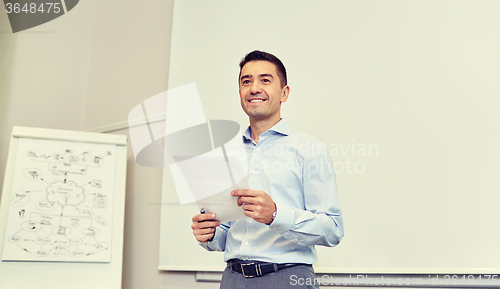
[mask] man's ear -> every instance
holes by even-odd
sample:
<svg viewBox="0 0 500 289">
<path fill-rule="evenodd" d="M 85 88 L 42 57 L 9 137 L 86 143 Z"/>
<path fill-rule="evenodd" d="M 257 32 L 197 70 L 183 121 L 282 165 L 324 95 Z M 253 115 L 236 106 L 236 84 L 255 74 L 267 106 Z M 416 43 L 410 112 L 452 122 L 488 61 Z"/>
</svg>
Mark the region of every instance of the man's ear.
<svg viewBox="0 0 500 289">
<path fill-rule="evenodd" d="M 288 98 L 290 90 L 290 88 L 287 84 L 284 88 L 283 86 L 282 92 L 282 95 L 280 101 L 282 103 L 286 102 Z"/>
</svg>

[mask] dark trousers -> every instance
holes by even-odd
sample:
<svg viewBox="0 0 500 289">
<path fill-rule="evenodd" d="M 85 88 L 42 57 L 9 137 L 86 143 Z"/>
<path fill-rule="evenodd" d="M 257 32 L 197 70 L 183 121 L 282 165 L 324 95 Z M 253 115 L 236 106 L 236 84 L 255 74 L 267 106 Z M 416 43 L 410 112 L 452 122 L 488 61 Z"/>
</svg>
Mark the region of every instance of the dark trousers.
<svg viewBox="0 0 500 289">
<path fill-rule="evenodd" d="M 252 289 L 254 288 L 259 289 L 299 289 L 312 288 L 319 289 L 320 284 L 317 280 L 313 268 L 310 266 L 304 265 L 300 265 L 264 275 L 265 276 L 245 278 L 241 273 L 235 272 L 230 268 L 226 266 L 221 282 L 220 289 Z"/>
</svg>

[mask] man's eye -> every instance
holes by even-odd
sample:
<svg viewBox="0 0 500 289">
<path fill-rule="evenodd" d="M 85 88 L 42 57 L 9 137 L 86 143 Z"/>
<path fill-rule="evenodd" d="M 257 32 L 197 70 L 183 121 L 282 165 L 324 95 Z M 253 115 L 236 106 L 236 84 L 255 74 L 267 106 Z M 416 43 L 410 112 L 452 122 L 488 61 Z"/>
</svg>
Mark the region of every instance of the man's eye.
<svg viewBox="0 0 500 289">
<path fill-rule="evenodd" d="M 249 84 L 251 82 L 249 80 L 245 80 L 241 83 L 245 84 Z"/>
<path fill-rule="evenodd" d="M 270 82 L 270 80 L 268 79 L 264 79 L 261 81 L 266 82 Z"/>
</svg>

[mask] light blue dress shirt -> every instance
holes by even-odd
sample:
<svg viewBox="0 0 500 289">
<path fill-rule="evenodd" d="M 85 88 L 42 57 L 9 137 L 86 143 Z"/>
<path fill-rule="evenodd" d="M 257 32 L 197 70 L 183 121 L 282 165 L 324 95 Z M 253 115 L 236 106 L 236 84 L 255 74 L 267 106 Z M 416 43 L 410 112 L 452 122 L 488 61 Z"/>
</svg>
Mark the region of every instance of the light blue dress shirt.
<svg viewBox="0 0 500 289">
<path fill-rule="evenodd" d="M 277 216 L 270 225 L 257 222 L 250 218 L 224 223 L 217 227 L 214 239 L 207 243 L 199 243 L 206 249 L 212 251 L 224 251 L 224 261 L 235 258 L 243 260 L 254 260 L 277 263 L 301 263 L 314 264 L 317 259 L 315 245 L 334 246 L 340 242 L 344 233 L 342 217 L 336 187 L 333 165 L 326 146 L 322 141 L 303 133 L 291 130 L 284 121 L 280 120 L 276 125 L 259 136 L 259 142 L 255 143 L 251 138 L 249 126 L 243 137 L 247 151 L 249 168 L 248 181 L 251 189 L 265 191 L 277 205 Z"/>
</svg>

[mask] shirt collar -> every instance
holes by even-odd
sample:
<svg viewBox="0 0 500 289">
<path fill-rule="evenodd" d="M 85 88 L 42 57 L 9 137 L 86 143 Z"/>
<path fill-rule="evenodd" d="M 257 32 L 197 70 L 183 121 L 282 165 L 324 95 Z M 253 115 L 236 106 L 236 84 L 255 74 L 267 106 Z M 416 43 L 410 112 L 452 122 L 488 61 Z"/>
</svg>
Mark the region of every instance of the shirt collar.
<svg viewBox="0 0 500 289">
<path fill-rule="evenodd" d="M 284 135 L 285 136 L 289 135 L 290 131 L 290 129 L 289 127 L 283 119 L 281 119 L 281 120 L 267 131 L 263 133 L 270 132 L 272 132 Z M 251 140 L 251 128 L 252 127 L 248 126 L 243 135 L 244 139 Z"/>
</svg>

